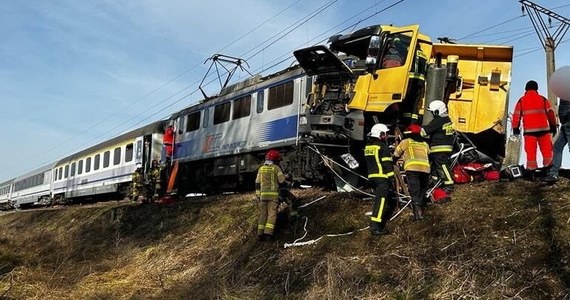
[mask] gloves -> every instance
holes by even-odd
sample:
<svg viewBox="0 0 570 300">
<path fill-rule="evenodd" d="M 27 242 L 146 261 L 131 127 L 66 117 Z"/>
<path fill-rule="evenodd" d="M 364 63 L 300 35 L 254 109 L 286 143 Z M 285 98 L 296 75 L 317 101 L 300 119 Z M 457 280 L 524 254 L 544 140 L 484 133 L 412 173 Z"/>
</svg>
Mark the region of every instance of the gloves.
<svg viewBox="0 0 570 300">
<path fill-rule="evenodd" d="M 517 128 L 513 128 L 513 134 L 516 135 L 520 135 L 520 128 L 516 127 Z"/>
<path fill-rule="evenodd" d="M 554 126 L 550 126 L 550 132 L 553 136 L 554 135 L 557 133 L 557 125 L 552 125 Z"/>
</svg>

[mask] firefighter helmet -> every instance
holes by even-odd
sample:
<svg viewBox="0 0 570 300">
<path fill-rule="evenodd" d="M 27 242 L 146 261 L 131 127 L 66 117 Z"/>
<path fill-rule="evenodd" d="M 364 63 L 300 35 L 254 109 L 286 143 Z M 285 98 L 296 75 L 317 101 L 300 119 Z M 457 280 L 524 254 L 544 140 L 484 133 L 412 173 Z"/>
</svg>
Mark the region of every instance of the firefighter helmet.
<svg viewBox="0 0 570 300">
<path fill-rule="evenodd" d="M 384 124 L 378 123 L 379 124 L 375 124 L 371 129 L 369 136 L 377 138 L 381 138 L 380 137 L 383 133 L 385 134 L 389 131 L 388 127 Z"/>
<path fill-rule="evenodd" d="M 435 115 L 441 115 L 446 113 L 448 111 L 444 102 L 440 100 L 433 100 L 429 105 L 427 110 L 431 112 Z"/>
<path fill-rule="evenodd" d="M 141 169 L 142 168 L 142 164 L 140 163 L 136 163 L 135 168 L 136 169 Z"/>
<path fill-rule="evenodd" d="M 151 163 L 152 167 L 158 167 L 159 165 L 159 164 L 158 160 L 155 159 L 151 161 L 153 162 Z"/>
<path fill-rule="evenodd" d="M 420 126 L 416 124 L 412 124 L 408 126 L 407 131 L 411 133 L 412 134 L 420 134 L 421 132 L 421 126 Z"/>
<path fill-rule="evenodd" d="M 266 155 L 266 160 L 274 161 L 278 161 L 279 160 L 281 156 L 279 152 L 276 150 L 269 150 Z"/>
</svg>

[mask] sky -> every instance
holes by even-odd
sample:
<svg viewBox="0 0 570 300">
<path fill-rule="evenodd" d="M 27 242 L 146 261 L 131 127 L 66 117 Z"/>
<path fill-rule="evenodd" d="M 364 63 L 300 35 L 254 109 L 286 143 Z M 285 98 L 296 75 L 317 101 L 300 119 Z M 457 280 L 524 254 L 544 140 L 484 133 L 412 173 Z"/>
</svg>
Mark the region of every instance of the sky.
<svg viewBox="0 0 570 300">
<path fill-rule="evenodd" d="M 197 88 L 210 65 L 208 58 L 217 53 L 246 59 L 250 73 L 266 75 L 294 64 L 292 51 L 324 42 L 330 36 L 375 24 L 392 24 L 396 26 L 419 24 L 420 30 L 435 40 L 444 36 L 466 43 L 512 45 L 514 49 L 509 111 L 513 111 L 514 103 L 523 94 L 526 81 L 533 79 L 539 83 L 539 92 L 546 95 L 546 63 L 544 51 L 528 16 L 521 15 L 521 4 L 516 0 L 378 0 L 374 1 L 354 0 L 275 1 L 265 0 L 211 0 L 207 1 L 183 0 L 145 0 L 129 1 L 109 0 L 87 1 L 60 0 L 56 1 L 30 0 L 26 1 L 0 1 L 0 125 L 5 134 L 0 149 L 0 183 L 120 134 L 164 118 L 183 108 L 194 104 L 203 97 Z M 570 34 L 566 34 L 556 50 L 556 68 L 570 65 Z M 536 0 L 534 2 L 570 19 L 570 5 L 567 0 Z M 219 84 L 210 77 L 204 80 L 206 93 L 213 94 L 219 90 Z M 244 79 L 249 75 L 245 72 L 237 72 L 234 80 Z M 569 155 L 566 151 L 563 166 L 570 166 Z"/>
</svg>

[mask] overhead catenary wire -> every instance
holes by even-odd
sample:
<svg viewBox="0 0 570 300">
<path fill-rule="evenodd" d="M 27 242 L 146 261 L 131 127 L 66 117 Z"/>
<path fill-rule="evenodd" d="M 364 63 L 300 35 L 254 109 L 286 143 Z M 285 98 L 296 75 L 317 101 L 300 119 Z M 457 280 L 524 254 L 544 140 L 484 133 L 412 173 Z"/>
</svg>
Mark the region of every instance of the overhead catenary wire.
<svg viewBox="0 0 570 300">
<path fill-rule="evenodd" d="M 147 93 L 143 96 L 132 102 L 100 121 L 79 132 L 79 133 L 51 148 L 35 155 L 31 158 L 28 158 L 27 161 L 33 160 L 48 153 L 50 153 L 57 149 L 61 148 L 62 145 L 66 145 L 80 136 L 85 134 L 100 125 L 105 123 L 122 112 L 136 104 L 140 103 L 140 101 L 147 98 L 151 95 L 178 79 L 193 69 L 194 69 L 202 63 L 197 63 L 182 72 L 156 88 Z M 301 0 L 298 0 L 260 24 L 237 39 L 222 48 L 222 50 L 242 39 L 247 35 L 254 31 L 262 25 L 267 23 L 286 10 L 292 7 Z M 103 136 L 97 136 L 75 147 L 77 149 L 81 149 L 86 145 L 91 143 L 96 140 L 100 140 Z M 131 118 L 110 130 L 107 133 L 121 127 L 136 118 L 140 118 L 143 113 L 131 117 Z M 199 79 L 197 82 L 190 85 L 170 96 L 166 100 L 170 99 L 191 87 L 199 82 Z M 182 100 L 187 98 L 195 93 L 193 90 L 192 92 L 176 100 L 174 104 L 178 103 Z M 152 114 L 147 118 L 143 119 L 145 121 L 155 116 L 166 109 L 161 109 L 157 112 Z M 121 131 L 126 132 L 143 122 L 140 121 L 135 124 Z M 165 105 L 161 102 L 157 102 L 152 108 Z M 171 108 L 173 104 L 166 106 L 166 108 Z M 53 160 L 48 158 L 46 161 Z M 112 134 L 117 136 L 118 133 Z M 10 169 L 14 169 L 13 165 Z M 337 1 L 338 0 L 334 0 L 333 3 Z M 310 18 L 315 16 L 309 16 Z"/>
<path fill-rule="evenodd" d="M 148 117 L 125 129 L 121 132 L 126 132 L 134 127 L 151 118 L 155 117 L 160 113 L 174 106 L 174 105 L 191 96 L 197 91 L 197 89 L 179 98 L 172 103 L 151 114 Z M 342 30 L 338 31 L 339 33 L 375 16 L 399 4 L 406 0 L 399 0 L 381 9 L 376 9 L 376 11 L 361 19 Z M 342 22 L 336 25 L 319 36 L 323 35 L 335 28 L 337 28 L 343 24 L 361 15 L 373 7 L 376 7 L 386 0 L 382 0 L 352 16 L 352 17 L 346 19 Z M 146 98 L 155 92 L 184 75 L 192 69 L 198 66 L 200 64 L 196 64 L 165 83 L 146 94 L 142 97 Z M 261 70 L 264 71 L 269 70 L 274 67 L 279 65 L 288 60 L 292 57 L 292 55 L 277 62 L 273 65 L 268 67 L 262 67 Z M 81 135 L 94 128 L 90 127 L 88 129 L 64 142 L 66 144 Z M 193 85 L 190 85 L 168 97 L 170 99 L 191 87 Z M 102 135 L 99 135 L 89 141 L 84 143 L 77 147 L 77 149 L 92 141 L 101 139 Z M 42 152 L 42 155 L 52 152 L 57 148 L 61 147 L 62 143 L 61 142 L 58 146 Z M 97 123 L 97 126 L 105 122 L 113 116 L 113 115 L 102 121 Z M 56 158 L 47 158 L 43 161 L 50 161 Z M 40 156 L 40 152 L 32 158 L 35 159 Z M 162 120 L 171 114 L 167 114 L 161 117 Z M 165 105 L 160 101 L 155 107 L 159 105 Z M 107 132 L 111 132 L 118 127 L 116 127 Z M 142 98 L 139 98 L 135 103 Z M 244 38 L 242 36 L 238 39 Z M 141 117 L 139 115 L 134 117 Z M 290 51 L 286 52 L 290 54 Z M 127 122 L 123 122 L 122 125 Z M 115 133 L 110 135 L 116 135 Z"/>
</svg>

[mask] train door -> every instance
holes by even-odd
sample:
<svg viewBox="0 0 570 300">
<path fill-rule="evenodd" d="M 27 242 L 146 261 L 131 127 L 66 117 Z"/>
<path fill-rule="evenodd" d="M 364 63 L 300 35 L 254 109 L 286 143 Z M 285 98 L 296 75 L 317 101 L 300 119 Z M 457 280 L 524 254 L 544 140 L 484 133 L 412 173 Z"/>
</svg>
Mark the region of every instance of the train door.
<svg viewBox="0 0 570 300">
<path fill-rule="evenodd" d="M 138 137 L 135 139 L 134 150 L 135 156 L 134 154 L 135 165 L 138 164 L 139 164 L 143 165 L 144 151 L 144 137 L 140 136 L 142 137 Z"/>
</svg>

